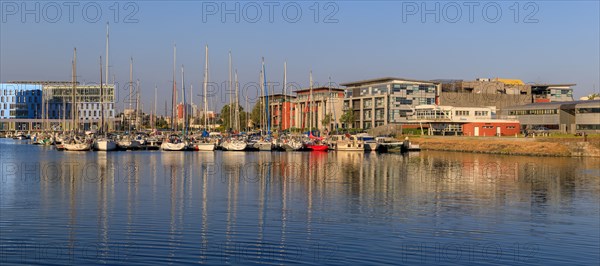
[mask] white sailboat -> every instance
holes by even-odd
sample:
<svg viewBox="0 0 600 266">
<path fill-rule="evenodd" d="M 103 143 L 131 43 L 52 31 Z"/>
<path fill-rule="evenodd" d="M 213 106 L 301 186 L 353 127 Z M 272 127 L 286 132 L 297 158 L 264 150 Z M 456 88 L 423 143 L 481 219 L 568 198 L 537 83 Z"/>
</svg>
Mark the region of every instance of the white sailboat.
<svg viewBox="0 0 600 266">
<path fill-rule="evenodd" d="M 94 141 L 93 146 L 94 150 L 103 151 L 112 151 L 117 149 L 117 143 L 111 139 L 106 136 L 106 131 L 105 127 L 104 114 L 105 111 L 104 106 L 104 95 L 103 91 L 102 70 L 102 59 L 100 56 L 100 90 L 101 122 L 100 133 L 104 133 L 104 135 L 98 138 Z"/>
<path fill-rule="evenodd" d="M 247 144 L 244 140 L 236 139 L 230 139 L 223 142 L 222 147 L 224 150 L 231 151 L 242 151 L 246 149 L 247 145 Z"/>
<path fill-rule="evenodd" d="M 87 151 L 91 149 L 91 144 L 84 139 L 74 135 L 68 142 L 62 144 L 65 151 Z M 72 107 L 72 111 L 75 115 L 76 111 L 75 109 L 77 105 L 76 100 L 76 48 L 74 49 L 73 72 L 73 78 Z M 77 116 L 73 115 L 73 122 L 72 122 L 74 129 L 77 129 L 78 120 Z"/>
<path fill-rule="evenodd" d="M 204 130 L 207 130 L 208 126 L 207 119 L 207 115 L 208 110 L 207 105 L 207 97 L 208 75 L 208 45 L 206 45 L 205 50 L 205 62 L 204 81 L 203 85 L 204 89 L 204 118 L 205 116 L 204 123 Z M 194 149 L 200 151 L 214 151 L 216 147 L 215 143 L 203 137 L 202 139 L 194 143 Z"/>
<path fill-rule="evenodd" d="M 123 150 L 132 150 L 139 149 L 140 147 L 140 143 L 135 140 L 132 134 L 131 123 L 131 117 L 128 121 L 128 135 L 124 137 L 120 140 L 117 143 L 118 147 Z M 132 78 L 133 64 L 133 58 L 130 58 L 130 77 L 129 86 L 130 94 L 129 92 L 130 98 L 133 93 L 133 82 Z M 129 99 L 129 109 L 132 110 L 132 106 L 131 99 Z"/>
<path fill-rule="evenodd" d="M 186 110 L 185 102 L 184 69 L 182 65 L 182 94 L 184 101 L 184 122 L 183 129 L 184 133 L 182 138 L 176 135 L 172 135 L 164 141 L 161 145 L 161 150 L 166 151 L 183 151 L 189 148 L 189 144 L 185 138 L 186 134 L 186 121 L 185 117 L 187 117 Z"/>
</svg>

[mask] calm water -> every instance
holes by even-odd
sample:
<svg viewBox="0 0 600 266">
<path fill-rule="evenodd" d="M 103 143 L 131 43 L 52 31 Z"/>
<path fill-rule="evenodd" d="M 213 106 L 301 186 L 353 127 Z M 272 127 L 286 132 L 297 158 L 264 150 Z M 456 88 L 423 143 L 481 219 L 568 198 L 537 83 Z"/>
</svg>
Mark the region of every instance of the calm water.
<svg viewBox="0 0 600 266">
<path fill-rule="evenodd" d="M 1 172 L 0 205 L 0 264 L 11 264 L 214 264 L 409 264 L 548 265 L 556 264 L 595 265 L 600 261 L 600 163 L 599 159 L 514 157 L 458 153 L 424 152 L 407 156 L 392 154 L 322 153 L 155 152 L 151 151 L 100 153 L 59 152 L 50 148 L 20 144 L 15 140 L 0 139 Z"/>
</svg>

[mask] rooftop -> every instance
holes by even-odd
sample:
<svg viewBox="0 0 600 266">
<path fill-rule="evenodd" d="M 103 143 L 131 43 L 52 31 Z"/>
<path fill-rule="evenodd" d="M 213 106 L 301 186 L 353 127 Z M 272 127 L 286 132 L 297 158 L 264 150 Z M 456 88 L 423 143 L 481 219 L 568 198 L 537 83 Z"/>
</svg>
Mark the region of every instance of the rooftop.
<svg viewBox="0 0 600 266">
<path fill-rule="evenodd" d="M 327 91 L 331 90 L 332 91 L 344 92 L 345 90 L 345 89 L 329 87 L 317 87 L 312 89 L 314 94 L 314 92 Z M 295 93 L 301 93 L 310 92 L 310 88 L 306 88 L 304 89 L 296 90 Z"/>
<path fill-rule="evenodd" d="M 576 84 L 529 84 L 533 87 L 567 87 L 576 86 Z"/>
<path fill-rule="evenodd" d="M 533 103 L 522 105 L 507 107 L 506 106 L 505 110 L 526 110 L 549 109 L 572 109 L 576 106 L 587 105 L 592 105 L 599 104 L 600 100 L 588 100 L 586 101 L 573 101 L 555 102 L 551 102 Z"/>
<path fill-rule="evenodd" d="M 402 81 L 417 82 L 422 83 L 435 84 L 439 84 L 439 82 L 422 80 L 418 80 L 402 78 L 392 77 L 385 77 L 383 78 L 371 79 L 352 82 L 345 83 L 339 84 L 347 87 L 351 87 L 364 85 L 381 83 L 393 81 L 397 80 Z"/>
</svg>

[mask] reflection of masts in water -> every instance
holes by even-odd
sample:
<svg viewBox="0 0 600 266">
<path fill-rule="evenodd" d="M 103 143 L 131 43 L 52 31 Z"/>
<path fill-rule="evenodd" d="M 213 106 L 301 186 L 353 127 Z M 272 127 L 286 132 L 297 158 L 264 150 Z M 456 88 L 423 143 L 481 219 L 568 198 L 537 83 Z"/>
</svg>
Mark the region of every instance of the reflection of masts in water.
<svg viewBox="0 0 600 266">
<path fill-rule="evenodd" d="M 269 193 L 269 186 L 271 174 L 271 166 L 267 164 L 261 162 L 257 165 L 268 165 L 267 167 L 259 167 L 259 174 L 261 186 L 259 192 L 259 218 L 258 216 L 259 222 L 259 234 L 258 245 L 260 249 L 262 246 L 265 230 L 267 218 L 266 216 L 267 204 L 268 202 L 266 198 Z"/>
<path fill-rule="evenodd" d="M 70 196 L 69 201 L 69 246 L 70 250 L 74 250 L 76 244 L 76 236 L 75 229 L 77 226 L 77 214 L 76 197 L 77 199 L 76 190 L 77 188 L 76 183 L 77 177 L 75 173 L 79 170 L 78 167 L 74 167 L 75 168 L 70 171 L 69 186 L 70 184 L 69 193 Z"/>
<path fill-rule="evenodd" d="M 171 247 L 176 242 L 175 237 L 176 228 L 175 213 L 177 203 L 176 199 L 177 195 L 177 186 L 176 182 L 177 178 L 177 166 L 171 165 L 170 168 L 171 172 L 170 179 L 170 204 L 171 202 L 170 211 L 170 236 L 169 238 Z M 174 255 L 173 253 L 175 248 L 170 250 L 170 256 L 173 257 Z"/>
<path fill-rule="evenodd" d="M 237 200 L 238 186 L 239 182 L 241 182 L 240 178 L 241 165 L 235 165 L 233 171 L 228 171 L 228 199 L 227 214 L 226 237 L 226 247 L 230 248 L 231 240 L 231 234 L 234 229 L 236 224 L 237 208 Z"/>
<path fill-rule="evenodd" d="M 281 230 L 280 245 L 285 247 L 286 243 L 286 239 L 287 217 L 287 201 L 288 185 L 290 182 L 289 178 L 289 174 L 287 171 L 289 167 L 287 167 L 289 162 L 288 160 L 282 161 L 284 162 L 283 173 L 281 174 L 282 178 L 280 182 L 281 182 L 281 190 L 282 188 L 281 197 Z M 290 154 L 291 153 L 287 153 L 283 156 Z"/>
<path fill-rule="evenodd" d="M 202 241 L 201 248 L 204 251 L 204 250 L 208 244 L 208 238 L 207 234 L 208 230 L 208 224 L 207 201 L 207 189 L 208 169 L 209 165 L 202 164 L 202 168 L 203 172 L 202 177 L 202 216 L 201 237 Z M 206 259 L 205 254 L 201 257 L 202 260 Z M 203 252 L 201 254 L 205 253 Z"/>
<path fill-rule="evenodd" d="M 97 197 L 98 201 L 98 215 L 97 213 L 99 233 L 98 238 L 101 243 L 100 250 L 105 251 L 99 255 L 104 259 L 107 255 L 109 238 L 108 235 L 109 230 L 108 215 L 108 206 L 107 192 L 108 180 L 111 180 L 106 176 L 108 175 L 106 161 L 107 163 L 106 153 L 98 153 L 98 164 L 100 172 L 98 173 L 100 174 L 99 179 L 97 183 L 98 187 L 97 189 L 98 193 Z"/>
</svg>

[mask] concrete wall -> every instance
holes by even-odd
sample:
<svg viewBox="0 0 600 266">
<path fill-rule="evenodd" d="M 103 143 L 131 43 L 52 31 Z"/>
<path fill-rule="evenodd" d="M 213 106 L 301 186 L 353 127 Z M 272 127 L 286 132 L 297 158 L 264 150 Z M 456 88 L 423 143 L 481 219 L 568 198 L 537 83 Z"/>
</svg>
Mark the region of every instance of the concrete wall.
<svg viewBox="0 0 600 266">
<path fill-rule="evenodd" d="M 498 94 L 471 93 L 451 92 L 440 92 L 440 105 L 459 107 L 471 107 L 494 106 L 500 111 L 504 107 L 527 104 L 532 102 L 531 95 L 520 95 Z"/>
</svg>

